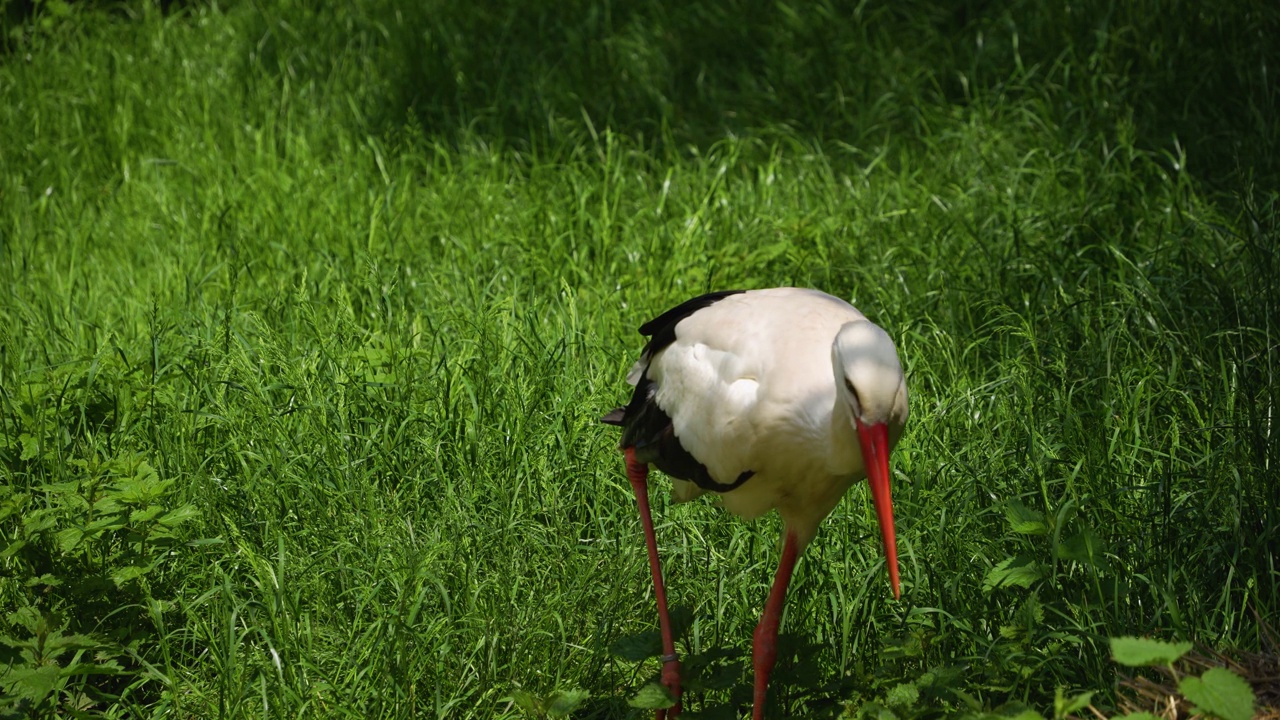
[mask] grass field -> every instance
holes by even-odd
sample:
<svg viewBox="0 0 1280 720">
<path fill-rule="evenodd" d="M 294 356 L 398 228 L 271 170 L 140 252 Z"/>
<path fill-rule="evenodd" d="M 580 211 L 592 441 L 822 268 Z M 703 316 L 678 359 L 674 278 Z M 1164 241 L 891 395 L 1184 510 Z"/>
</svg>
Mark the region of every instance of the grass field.
<svg viewBox="0 0 1280 720">
<path fill-rule="evenodd" d="M 1257 651 L 1280 620 L 1280 443 L 1275 430 L 1280 302 L 1280 8 L 1260 0 L 1207 9 L 1177 0 L 803 2 L 466 3 L 292 3 L 0 3 L 0 414 L 0 712 L 18 716 L 464 718 L 522 717 L 557 690 L 589 692 L 574 718 L 646 717 L 626 703 L 658 670 L 637 651 L 657 624 L 640 530 L 611 429 L 596 420 L 628 395 L 623 378 L 642 341 L 633 329 L 671 304 L 708 289 L 801 284 L 846 297 L 894 335 L 907 371 L 913 413 L 893 466 L 904 598 L 892 601 L 866 489 L 850 491 L 799 566 L 788 607 L 775 717 L 938 716 L 981 711 L 1055 713 L 1055 694 L 1089 691 L 1104 712 L 1116 702 L 1108 636 L 1139 635 Z M 685 654 L 708 665 L 686 703 L 690 716 L 738 718 L 751 678 L 741 664 L 778 558 L 776 518 L 746 524 L 702 502 L 669 507 L 660 481 L 654 494 L 670 594 L 688 620 Z"/>
</svg>

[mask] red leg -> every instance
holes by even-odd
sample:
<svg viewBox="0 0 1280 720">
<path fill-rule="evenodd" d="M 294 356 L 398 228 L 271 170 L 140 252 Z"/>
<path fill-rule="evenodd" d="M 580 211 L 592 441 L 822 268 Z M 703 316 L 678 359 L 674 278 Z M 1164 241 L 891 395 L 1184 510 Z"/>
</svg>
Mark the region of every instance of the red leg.
<svg viewBox="0 0 1280 720">
<path fill-rule="evenodd" d="M 777 650 L 777 639 L 786 592 L 798 557 L 798 545 L 795 535 L 787 531 L 781 558 L 774 582 L 768 597 L 763 615 L 754 633 L 753 655 L 754 679 L 753 720 L 763 720 L 769 678 L 776 660 Z"/>
<path fill-rule="evenodd" d="M 664 584 L 660 567 L 654 530 L 649 506 L 647 480 L 648 466 L 635 460 L 634 448 L 625 448 L 627 474 L 636 497 L 647 546 L 649 562 L 654 583 L 663 648 L 663 665 L 661 677 L 662 684 L 670 690 L 676 699 L 676 704 L 668 710 L 657 710 L 655 720 L 664 720 L 669 717 L 674 718 L 679 715 L 681 708 L 680 664 L 676 655 Z"/>
</svg>

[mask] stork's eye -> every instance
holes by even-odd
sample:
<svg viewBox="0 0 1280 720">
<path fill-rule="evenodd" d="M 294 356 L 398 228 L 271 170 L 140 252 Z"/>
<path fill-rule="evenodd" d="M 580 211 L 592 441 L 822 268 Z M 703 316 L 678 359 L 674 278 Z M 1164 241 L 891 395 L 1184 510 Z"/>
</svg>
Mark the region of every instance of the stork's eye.
<svg viewBox="0 0 1280 720">
<path fill-rule="evenodd" d="M 853 398 L 855 406 L 855 414 L 861 414 L 861 406 L 862 404 L 857 390 L 851 381 L 846 377 L 843 382 Z"/>
</svg>

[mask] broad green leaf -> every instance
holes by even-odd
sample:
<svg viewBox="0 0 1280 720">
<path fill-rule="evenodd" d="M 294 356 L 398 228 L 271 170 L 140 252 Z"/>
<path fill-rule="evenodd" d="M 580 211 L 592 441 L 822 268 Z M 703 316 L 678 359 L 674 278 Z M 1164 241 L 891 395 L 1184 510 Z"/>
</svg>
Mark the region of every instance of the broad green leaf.
<svg viewBox="0 0 1280 720">
<path fill-rule="evenodd" d="M 574 689 L 565 691 L 555 691 L 547 700 L 547 714 L 552 717 L 569 715 L 590 697 L 590 692 L 580 689 Z"/>
<path fill-rule="evenodd" d="M 609 652 L 613 655 L 622 659 L 637 662 L 650 657 L 656 657 L 662 655 L 661 635 L 656 629 L 627 635 L 617 638 L 609 647 Z"/>
<path fill-rule="evenodd" d="M 965 674 L 965 667 L 958 665 L 933 666 L 916 681 L 918 687 L 929 689 L 936 691 L 953 687 L 960 683 Z"/>
<path fill-rule="evenodd" d="M 703 667 L 696 675 L 689 672 L 687 664 L 683 671 L 685 675 L 684 682 L 686 689 L 696 689 L 700 691 L 711 690 L 726 690 L 732 688 L 741 678 L 746 663 L 740 662 L 718 664 L 708 667 Z"/>
<path fill-rule="evenodd" d="M 1014 640 L 1029 638 L 1031 631 L 1042 625 L 1044 618 L 1044 609 L 1038 598 L 1037 594 L 1033 592 L 1028 596 L 1014 616 L 1014 622 L 1000 627 L 1000 634 L 1007 639 Z"/>
<path fill-rule="evenodd" d="M 65 634 L 55 631 L 48 635 L 43 644 L 43 648 L 47 651 L 53 650 L 80 649 L 97 647 L 99 643 L 92 637 L 81 634 Z"/>
<path fill-rule="evenodd" d="M 115 570 L 111 574 L 111 578 L 117 587 L 121 587 L 143 575 L 147 572 L 148 568 L 133 566 L 126 566 Z"/>
<path fill-rule="evenodd" d="M 94 503 L 94 516 L 100 516 L 107 515 L 116 513 L 125 508 L 116 495 L 107 495 Z"/>
<path fill-rule="evenodd" d="M 1043 577 L 1043 571 L 1033 558 L 1025 555 L 1006 558 L 990 570 L 984 580 L 984 590 L 988 592 L 996 588 L 1014 586 L 1028 588 Z"/>
<path fill-rule="evenodd" d="M 27 606 L 19 609 L 9 614 L 7 618 L 10 623 L 18 625 L 24 628 L 33 635 L 39 634 L 47 628 L 47 624 L 44 620 L 43 616 L 33 607 Z"/>
<path fill-rule="evenodd" d="M 28 542 L 24 539 L 12 541 L 3 551 L 0 551 L 0 560 L 7 559 L 15 554 L 24 547 Z"/>
<path fill-rule="evenodd" d="M 22 445 L 22 452 L 20 456 L 20 461 L 27 461 L 36 457 L 39 453 L 39 443 L 31 434 L 24 433 L 19 436 L 19 440 Z"/>
<path fill-rule="evenodd" d="M 683 605 L 670 608 L 669 615 L 672 628 L 673 640 L 678 643 L 687 633 L 692 626 L 694 617 L 691 607 Z"/>
<path fill-rule="evenodd" d="M 173 480 L 160 480 L 154 468 L 145 462 L 140 464 L 133 477 L 122 480 L 119 485 L 119 490 L 117 494 L 121 502 L 133 505 L 144 505 L 152 502 L 164 495 L 172 484 Z"/>
<path fill-rule="evenodd" d="M 124 668 L 119 663 L 114 660 L 97 663 L 75 663 L 66 668 L 64 676 L 86 675 L 118 675 L 125 674 Z"/>
<path fill-rule="evenodd" d="M 93 522 L 84 528 L 84 534 L 96 537 L 101 535 L 104 530 L 119 530 L 124 528 L 126 523 L 123 516 L 115 515 L 108 515 Z"/>
<path fill-rule="evenodd" d="M 26 505 L 29 495 L 26 493 L 14 493 L 6 498 L 0 504 L 0 521 L 5 520 L 12 516 L 21 514 Z"/>
<path fill-rule="evenodd" d="M 29 588 L 32 587 L 44 587 L 48 588 L 61 586 L 63 583 L 63 579 L 50 573 L 46 573 L 39 576 L 30 578 L 24 582 L 24 586 Z"/>
<path fill-rule="evenodd" d="M 43 492 L 57 496 L 63 496 L 63 501 L 69 501 L 81 508 L 87 507 L 87 502 L 81 494 L 80 496 L 81 486 L 78 481 L 69 481 L 58 483 L 49 483 L 41 485 L 39 489 Z M 69 498 L 64 496 L 73 496 Z"/>
<path fill-rule="evenodd" d="M 675 700 L 668 689 L 664 686 L 656 682 L 647 684 L 639 690 L 635 696 L 628 700 L 629 705 L 636 708 L 653 710 L 669 708 L 675 705 Z"/>
<path fill-rule="evenodd" d="M 1029 628 L 1037 626 L 1044 622 L 1044 610 L 1043 605 L 1039 602 L 1037 593 L 1032 593 L 1024 602 L 1018 611 L 1015 617 L 1025 626 Z"/>
<path fill-rule="evenodd" d="M 1248 720 L 1252 717 L 1256 699 L 1252 689 L 1246 681 L 1235 673 L 1223 668 L 1211 668 L 1200 677 L 1188 676 L 1179 681 L 1179 691 L 1196 706 L 1195 712 L 1211 715 L 1222 720 Z"/>
<path fill-rule="evenodd" d="M 1043 513 L 1026 507 L 1022 502 L 1016 499 L 1010 499 L 1006 505 L 1005 513 L 1012 530 L 1016 533 L 1034 535 L 1043 535 L 1048 533 L 1051 529 Z"/>
<path fill-rule="evenodd" d="M 1075 561 L 1090 567 L 1101 573 L 1107 573 L 1109 566 L 1105 557 L 1106 547 L 1102 540 L 1088 527 L 1057 546 L 1058 558 Z"/>
<path fill-rule="evenodd" d="M 1058 687 L 1055 692 L 1054 713 L 1055 718 L 1061 719 L 1073 714 L 1089 706 L 1092 698 L 1093 692 L 1087 692 L 1068 698 L 1064 693 L 1062 688 Z"/>
<path fill-rule="evenodd" d="M 36 668 L 24 667 L 18 667 L 11 669 L 1 678 L 0 682 L 7 694 L 17 697 L 28 698 L 33 706 L 38 706 L 55 687 L 59 679 L 61 668 L 56 665 L 45 665 Z"/>
<path fill-rule="evenodd" d="M 544 705 L 542 699 L 525 690 L 517 690 L 512 692 L 511 697 L 512 701 L 527 715 L 536 717 L 544 714 Z"/>
<path fill-rule="evenodd" d="M 158 523 L 166 527 L 174 527 L 182 523 L 186 522 L 199 516 L 199 510 L 195 505 L 189 504 L 185 504 L 168 512 L 159 519 Z"/>
<path fill-rule="evenodd" d="M 141 482 L 150 484 L 155 483 L 159 480 L 158 472 L 148 463 L 144 461 L 138 464 L 134 474 L 134 478 Z M 164 485 L 166 486 L 172 481 L 165 481 Z"/>
<path fill-rule="evenodd" d="M 1129 637 L 1115 637 L 1110 639 L 1112 657 L 1116 662 L 1131 667 L 1169 665 L 1191 650 L 1192 642 L 1167 642 L 1145 638 Z"/>
<path fill-rule="evenodd" d="M 907 710 L 913 707 L 919 699 L 920 693 L 916 686 L 911 683 L 900 683 L 891 689 L 885 696 L 885 703 L 892 707 Z"/>
<path fill-rule="evenodd" d="M 53 527 L 58 522 L 52 511 L 48 509 L 42 509 L 30 513 L 25 516 L 23 520 L 23 528 L 24 534 L 28 536 L 36 535 Z"/>
<path fill-rule="evenodd" d="M 54 536 L 55 543 L 61 552 L 68 553 L 72 551 L 80 542 L 84 536 L 84 532 L 81 528 L 75 527 L 71 527 L 58 531 Z"/>
<path fill-rule="evenodd" d="M 663 655 L 660 630 L 648 630 L 619 637 L 609 647 L 610 654 L 633 662 Z M 669 613 L 674 640 L 679 641 L 687 632 L 692 625 L 693 617 L 691 609 L 686 606 L 678 606 L 671 609 Z"/>
<path fill-rule="evenodd" d="M 159 505 L 149 505 L 147 507 L 133 511 L 129 517 L 130 524 L 135 525 L 139 525 L 150 521 L 154 519 L 164 512 L 164 508 Z"/>
</svg>

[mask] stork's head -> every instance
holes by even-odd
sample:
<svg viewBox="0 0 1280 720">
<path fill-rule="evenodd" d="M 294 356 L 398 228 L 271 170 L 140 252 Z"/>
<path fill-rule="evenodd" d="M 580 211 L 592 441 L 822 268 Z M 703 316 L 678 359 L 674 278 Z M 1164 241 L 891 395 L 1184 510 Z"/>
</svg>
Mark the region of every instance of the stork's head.
<svg viewBox="0 0 1280 720">
<path fill-rule="evenodd" d="M 891 583 L 895 597 L 900 597 L 896 544 L 889 479 L 889 454 L 901 433 L 908 416 L 907 393 L 903 371 L 893 342 L 884 330 L 865 319 L 843 324 L 832 346 L 833 367 L 837 383 L 837 392 L 842 401 L 848 404 L 858 436 L 863 461 L 882 533 Z"/>
</svg>

